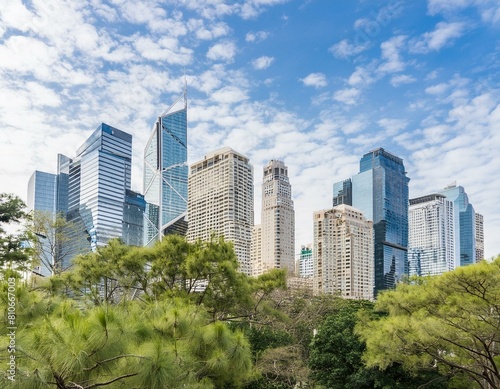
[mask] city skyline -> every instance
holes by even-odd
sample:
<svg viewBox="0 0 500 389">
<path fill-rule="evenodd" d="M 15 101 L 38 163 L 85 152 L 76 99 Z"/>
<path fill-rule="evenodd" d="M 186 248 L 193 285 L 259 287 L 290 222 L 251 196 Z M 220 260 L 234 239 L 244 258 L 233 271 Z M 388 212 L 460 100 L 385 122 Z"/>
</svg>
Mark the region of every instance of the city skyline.
<svg viewBox="0 0 500 389">
<path fill-rule="evenodd" d="M 313 211 L 331 207 L 332 184 L 356 174 L 360 156 L 380 146 L 403 159 L 410 181 L 410 199 L 439 191 L 453 181 L 465 188 L 476 211 L 484 216 L 485 258 L 500 254 L 500 200 L 497 195 L 500 139 L 499 47 L 500 5 L 493 1 L 474 2 L 431 0 L 425 2 L 379 1 L 358 1 L 348 2 L 267 0 L 177 2 L 168 0 L 124 1 L 117 5 L 105 2 L 70 2 L 62 0 L 24 2 L 11 0 L 0 11 L 0 86 L 0 128 L 3 140 L 0 146 L 0 192 L 13 193 L 26 200 L 26 185 L 34 170 L 55 173 L 56 154 L 72 155 L 74 148 L 88 138 L 98 124 L 104 122 L 133 135 L 132 189 L 142 193 L 142 155 L 155 120 L 182 93 L 186 81 L 188 89 L 188 165 L 220 147 L 228 146 L 249 157 L 254 169 L 255 209 L 259 211 L 262 176 L 261 169 L 271 158 L 286 161 L 293 184 L 296 219 L 296 248 L 312 240 Z M 260 223 L 258 211 L 254 222 Z"/>
</svg>

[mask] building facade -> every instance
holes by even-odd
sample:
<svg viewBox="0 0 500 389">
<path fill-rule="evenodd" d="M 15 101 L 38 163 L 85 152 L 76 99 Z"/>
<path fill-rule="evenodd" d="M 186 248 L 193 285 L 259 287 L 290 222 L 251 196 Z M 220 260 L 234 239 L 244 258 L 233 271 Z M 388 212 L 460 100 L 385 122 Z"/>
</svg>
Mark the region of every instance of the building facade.
<svg viewBox="0 0 500 389">
<path fill-rule="evenodd" d="M 68 189 L 68 219 L 78 224 L 82 224 L 89 236 L 91 249 L 95 250 L 98 246 L 103 246 L 112 238 L 122 238 L 123 228 L 123 216 L 126 191 L 130 190 L 131 175 L 132 135 L 102 123 L 77 151 L 76 157 L 71 159 L 69 166 Z"/>
<path fill-rule="evenodd" d="M 144 245 L 152 245 L 165 234 L 174 233 L 185 235 L 187 228 L 188 175 L 187 154 L 187 94 L 186 89 L 183 95 L 157 119 L 150 137 L 144 151 L 144 198 L 147 203 L 145 216 Z"/>
<path fill-rule="evenodd" d="M 54 248 L 56 233 L 53 223 L 55 219 L 57 211 L 57 175 L 45 172 L 35 171 L 30 178 L 28 183 L 27 200 L 27 208 L 33 212 L 33 222 L 37 225 L 41 223 L 46 224 L 40 228 L 38 237 L 40 242 L 39 253 L 39 263 L 34 267 L 33 271 L 37 274 L 45 276 L 50 276 L 56 261 L 56 253 Z"/>
<path fill-rule="evenodd" d="M 440 193 L 446 196 L 449 200 L 453 202 L 454 206 L 455 229 L 456 233 L 455 240 L 455 249 L 458 254 L 459 252 L 459 265 L 464 266 L 472 264 L 476 262 L 476 225 L 475 210 L 470 202 L 467 194 L 462 186 L 457 186 L 456 183 L 452 183 L 442 190 Z"/>
<path fill-rule="evenodd" d="M 297 266 L 298 272 L 298 276 L 306 278 L 313 277 L 314 273 L 313 249 L 313 244 L 301 245 L 301 250 L 298 256 Z"/>
<path fill-rule="evenodd" d="M 258 276 L 263 273 L 263 267 L 261 252 L 262 254 L 262 229 L 260 224 L 258 225 L 254 225 L 252 229 L 251 250 L 251 276 Z"/>
<path fill-rule="evenodd" d="M 288 168 L 282 161 L 276 160 L 271 160 L 263 169 L 262 199 L 261 220 L 261 260 L 262 264 L 259 274 L 273 268 L 286 269 L 288 274 L 294 274 L 295 270 L 295 219 L 294 206 L 291 194 L 291 186 L 288 176 Z"/>
<path fill-rule="evenodd" d="M 313 288 L 314 294 L 337 294 L 343 298 L 356 299 L 373 299 L 374 295 L 373 228 L 373 223 L 365 218 L 361 211 L 348 205 L 343 204 L 329 210 L 315 211 L 313 218 L 314 222 L 313 265 Z"/>
<path fill-rule="evenodd" d="M 232 242 L 240 266 L 239 270 L 248 275 L 252 274 L 251 259 L 251 246 L 254 210 L 253 187 L 253 169 L 248 158 L 228 147 L 226 147 L 205 155 L 204 159 L 191 165 L 188 183 L 188 224 L 187 237 L 188 241 L 202 240 L 207 241 L 214 235 L 223 236 L 226 241 Z"/>
<path fill-rule="evenodd" d="M 447 271 L 453 270 L 460 265 L 459 258 L 455 250 L 455 231 L 454 208 L 453 202 L 446 198 L 446 196 L 439 194 L 432 194 L 410 200 L 409 211 L 409 245 L 408 249 L 409 275 L 426 276 L 432 276 L 439 275 Z"/>
<path fill-rule="evenodd" d="M 332 203 L 333 207 L 342 204 L 352 205 L 352 179 L 347 179 L 340 182 L 334 183 L 333 188 L 333 199 Z"/>
<path fill-rule="evenodd" d="M 484 219 L 482 214 L 476 213 L 475 216 L 475 233 L 476 237 L 475 241 L 476 253 L 476 262 L 478 262 L 484 259 Z"/>
<path fill-rule="evenodd" d="M 408 232 L 409 182 L 402 159 L 386 151 L 382 148 L 378 148 L 364 155 L 360 161 L 360 173 L 352 177 L 352 206 L 362 211 L 364 216 L 369 220 L 373 221 L 374 241 L 375 295 L 382 290 L 394 288 L 397 283 L 409 274 L 407 253 L 408 243 Z"/>
</svg>

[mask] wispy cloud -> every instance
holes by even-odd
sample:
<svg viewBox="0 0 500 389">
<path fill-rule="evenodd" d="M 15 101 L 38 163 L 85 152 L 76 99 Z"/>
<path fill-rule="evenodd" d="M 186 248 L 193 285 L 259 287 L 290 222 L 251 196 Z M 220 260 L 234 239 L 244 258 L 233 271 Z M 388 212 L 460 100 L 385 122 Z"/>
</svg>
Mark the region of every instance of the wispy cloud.
<svg viewBox="0 0 500 389">
<path fill-rule="evenodd" d="M 346 39 L 345 39 L 335 44 L 329 48 L 329 52 L 330 52 L 336 57 L 346 59 L 361 53 L 369 48 L 369 42 L 365 42 L 357 44 L 351 43 Z"/>
<path fill-rule="evenodd" d="M 265 69 L 269 67 L 274 62 L 274 58 L 272 57 L 266 56 L 262 56 L 252 61 L 252 65 L 254 69 L 259 70 Z"/>
<path fill-rule="evenodd" d="M 312 73 L 303 78 L 299 80 L 306 86 L 311 86 L 316 88 L 320 88 L 325 87 L 328 83 L 326 77 L 323 73 Z"/>
<path fill-rule="evenodd" d="M 213 61 L 233 62 L 237 49 L 235 43 L 231 41 L 227 41 L 225 42 L 217 43 L 210 47 L 207 53 L 207 58 Z"/>
<path fill-rule="evenodd" d="M 431 51 L 439 51 L 444 47 L 451 44 L 451 42 L 462 36 L 465 32 L 467 27 L 464 22 L 455 22 L 451 23 L 443 22 L 439 22 L 436 26 L 435 31 L 424 33 L 420 39 L 413 40 L 410 44 L 410 51 L 416 53 L 427 53 Z"/>
</svg>

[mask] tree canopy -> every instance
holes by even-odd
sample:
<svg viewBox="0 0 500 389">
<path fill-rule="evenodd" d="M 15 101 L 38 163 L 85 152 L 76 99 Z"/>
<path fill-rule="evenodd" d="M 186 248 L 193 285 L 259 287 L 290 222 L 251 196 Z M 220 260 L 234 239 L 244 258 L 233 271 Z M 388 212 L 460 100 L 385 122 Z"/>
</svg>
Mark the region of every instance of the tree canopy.
<svg viewBox="0 0 500 389">
<path fill-rule="evenodd" d="M 15 225 L 20 223 L 27 219 L 26 206 L 24 202 L 18 197 L 12 194 L 0 193 L 0 266 L 14 266 L 19 268 L 24 266 L 30 261 L 30 247 L 25 243 L 29 240 L 29 236 L 23 231 L 15 231 L 11 232 L 6 229 L 8 224 L 13 231 Z"/>
<path fill-rule="evenodd" d="M 396 290 L 382 293 L 377 300 L 376 309 L 386 315 L 377 317 L 365 315 L 357 327 L 357 332 L 367 344 L 365 359 L 368 366 L 384 368 L 395 362 L 401 363 L 407 370 L 426 369 L 436 369 L 443 374 L 455 377 L 449 387 L 459 387 L 463 385 L 480 388 L 500 389 L 500 257 L 491 263 L 486 261 L 460 268 L 437 277 L 418 279 L 414 283 L 398 285 Z"/>
</svg>

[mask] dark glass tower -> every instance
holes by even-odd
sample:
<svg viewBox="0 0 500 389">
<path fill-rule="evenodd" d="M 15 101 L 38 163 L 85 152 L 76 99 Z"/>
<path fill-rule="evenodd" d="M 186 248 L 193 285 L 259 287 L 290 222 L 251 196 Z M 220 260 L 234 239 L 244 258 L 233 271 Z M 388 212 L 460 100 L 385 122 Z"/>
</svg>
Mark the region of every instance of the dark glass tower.
<svg viewBox="0 0 500 389">
<path fill-rule="evenodd" d="M 364 155 L 360 162 L 360 173 L 352 177 L 352 205 L 362 211 L 366 218 L 373 221 L 374 235 L 374 260 L 375 282 L 375 296 L 382 290 L 393 288 L 408 272 L 408 259 L 407 255 L 408 239 L 408 220 L 409 192 L 408 187 L 409 179 L 406 174 L 402 159 L 391 154 L 381 147 Z"/>
<path fill-rule="evenodd" d="M 334 183 L 333 188 L 333 207 L 343 204 L 352 205 L 352 179 L 347 179 L 340 182 Z"/>
<path fill-rule="evenodd" d="M 157 119 L 144 153 L 144 195 L 146 203 L 146 208 L 144 228 L 144 245 L 150 245 L 166 234 L 173 233 L 185 234 L 187 230 L 186 214 L 187 210 L 188 185 L 187 146 L 187 96 L 185 90 L 183 95 Z"/>
</svg>

